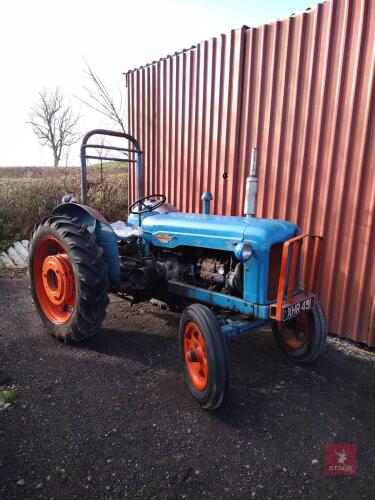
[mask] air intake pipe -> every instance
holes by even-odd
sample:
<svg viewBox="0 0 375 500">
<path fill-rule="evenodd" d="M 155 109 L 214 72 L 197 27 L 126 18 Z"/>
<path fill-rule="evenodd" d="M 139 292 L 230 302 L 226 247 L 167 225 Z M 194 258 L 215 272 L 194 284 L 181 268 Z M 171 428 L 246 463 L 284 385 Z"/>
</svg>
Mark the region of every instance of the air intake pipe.
<svg viewBox="0 0 375 500">
<path fill-rule="evenodd" d="M 249 176 L 246 180 L 246 187 L 244 207 L 244 213 L 247 217 L 251 217 L 255 216 L 256 212 L 256 200 L 258 183 L 257 172 L 257 148 L 252 148 L 251 152 L 251 156 Z"/>
<path fill-rule="evenodd" d="M 209 192 L 204 192 L 201 198 L 201 199 L 203 202 L 203 213 L 205 214 L 209 214 L 210 212 L 210 203 L 213 198 L 211 193 Z"/>
</svg>

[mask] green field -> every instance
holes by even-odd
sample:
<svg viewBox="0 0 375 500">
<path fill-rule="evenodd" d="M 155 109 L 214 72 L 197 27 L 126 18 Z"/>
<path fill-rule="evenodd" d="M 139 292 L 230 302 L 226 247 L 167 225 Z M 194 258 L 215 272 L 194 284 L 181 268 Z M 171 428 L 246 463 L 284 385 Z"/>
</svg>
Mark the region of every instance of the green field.
<svg viewBox="0 0 375 500">
<path fill-rule="evenodd" d="M 0 251 L 7 248 L 16 240 L 30 238 L 30 234 L 36 222 L 50 213 L 53 208 L 60 202 L 63 195 L 72 191 L 78 198 L 80 191 L 80 169 L 76 167 L 0 167 Z M 102 170 L 98 164 L 88 168 L 88 196 L 89 204 L 101 212 L 108 220 L 116 220 L 127 216 L 127 166 L 108 163 L 103 165 Z"/>
</svg>

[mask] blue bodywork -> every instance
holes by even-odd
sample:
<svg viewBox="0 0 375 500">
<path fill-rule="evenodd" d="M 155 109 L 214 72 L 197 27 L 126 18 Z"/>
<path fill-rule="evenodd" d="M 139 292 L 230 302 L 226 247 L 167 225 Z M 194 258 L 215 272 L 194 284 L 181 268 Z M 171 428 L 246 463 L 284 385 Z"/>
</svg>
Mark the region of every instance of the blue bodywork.
<svg viewBox="0 0 375 500">
<path fill-rule="evenodd" d="M 116 290 L 120 288 L 120 261 L 116 235 L 109 224 L 100 213 L 87 206 L 74 203 L 64 203 L 54 208 L 52 215 L 67 215 L 70 217 L 79 219 L 81 223 L 85 224 L 90 233 L 95 233 L 97 243 L 103 250 L 103 257 L 108 267 L 109 277 L 112 289 Z"/>
<path fill-rule="evenodd" d="M 209 215 L 211 196 L 207 191 L 202 197 L 204 214 L 181 213 L 167 203 L 154 210 L 143 202 L 143 177 L 142 152 L 136 139 L 125 133 L 97 129 L 86 134 L 81 144 L 81 161 L 82 183 L 81 199 L 85 204 L 87 196 L 87 180 L 86 175 L 87 159 L 109 159 L 136 165 L 138 209 L 146 208 L 145 213 L 130 214 L 126 229 L 138 229 L 137 235 L 143 238 L 138 240 L 141 245 L 139 256 L 140 265 L 153 258 L 153 249 L 157 247 L 166 249 L 187 248 L 199 248 L 232 253 L 237 261 L 243 262 L 243 293 L 241 297 L 194 286 L 190 284 L 169 279 L 167 286 L 169 294 L 180 296 L 190 300 L 203 303 L 223 310 L 219 321 L 226 337 L 231 338 L 258 326 L 270 319 L 270 304 L 274 304 L 276 300 L 267 296 L 270 253 L 272 245 L 285 242 L 300 233 L 298 226 L 287 221 L 242 217 Z M 108 268 L 112 291 L 122 292 L 119 246 L 119 240 L 127 240 L 126 231 L 115 233 L 109 222 L 99 213 L 87 206 L 74 203 L 65 203 L 55 208 L 53 215 L 66 215 L 77 218 L 86 225 L 90 232 L 95 233 L 97 243 L 103 250 L 103 256 Z M 129 154 L 125 160 L 120 156 L 115 158 L 91 153 L 91 149 L 98 149 L 98 144 L 89 144 L 87 140 L 96 135 L 122 137 L 130 142 L 131 148 L 109 146 L 103 145 L 101 149 Z M 242 313 L 246 318 L 234 319 L 233 314 Z"/>
<path fill-rule="evenodd" d="M 241 217 L 183 213 L 176 211 L 164 213 L 162 208 L 142 214 L 141 219 L 141 226 L 145 250 L 149 251 L 152 246 L 173 249 L 180 247 L 193 247 L 233 252 L 239 244 L 246 242 L 252 246 L 253 253 L 249 260 L 244 263 L 244 289 L 242 298 L 192 286 L 192 285 L 169 280 L 168 287 L 169 293 L 185 297 L 190 300 L 205 303 L 209 305 L 253 318 L 252 322 L 236 323 L 227 323 L 222 327 L 225 333 L 228 329 L 227 336 L 234 335 L 234 329 L 237 333 L 243 333 L 269 319 L 269 305 L 274 302 L 267 297 L 269 254 L 270 249 L 273 244 L 286 241 L 299 233 L 298 226 L 286 221 Z M 55 208 L 52 214 L 76 217 L 85 224 L 90 232 L 95 232 L 97 243 L 102 247 L 104 259 L 108 266 L 111 288 L 115 291 L 120 289 L 120 260 L 117 242 L 119 238 L 105 219 L 97 212 L 89 207 L 73 203 L 66 203 Z M 128 223 L 131 227 L 138 227 L 139 215 L 130 215 Z"/>
<path fill-rule="evenodd" d="M 267 283 L 270 247 L 276 243 L 285 241 L 299 234 L 298 226 L 290 222 L 278 220 L 229 216 L 224 216 L 175 212 L 160 214 L 156 211 L 143 214 L 141 223 L 145 242 L 157 247 L 174 248 L 181 246 L 196 247 L 234 252 L 237 245 L 242 242 L 250 243 L 253 249 L 253 255 L 244 265 L 244 300 L 258 305 L 267 305 L 273 302 L 267 298 Z M 129 223 L 136 223 L 137 217 L 132 214 L 129 218 Z M 228 300 L 228 296 L 224 296 Z M 263 313 L 260 317 L 264 317 Z"/>
</svg>

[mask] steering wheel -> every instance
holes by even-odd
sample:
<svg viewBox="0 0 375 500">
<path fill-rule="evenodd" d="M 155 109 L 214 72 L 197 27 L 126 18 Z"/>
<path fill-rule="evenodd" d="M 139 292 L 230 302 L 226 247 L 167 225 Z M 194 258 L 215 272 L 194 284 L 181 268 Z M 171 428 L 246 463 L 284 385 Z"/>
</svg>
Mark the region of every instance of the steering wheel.
<svg viewBox="0 0 375 500">
<path fill-rule="evenodd" d="M 138 215 L 146 212 L 150 212 L 155 210 L 161 206 L 166 202 L 166 197 L 161 194 L 152 194 L 152 195 L 144 197 L 134 202 L 129 208 L 129 213 Z M 162 198 L 158 202 L 152 205 L 147 205 L 146 202 L 148 201 L 152 202 L 154 198 Z M 143 208 L 140 208 L 139 205 L 143 206 Z M 134 209 L 137 208 L 137 210 Z"/>
</svg>

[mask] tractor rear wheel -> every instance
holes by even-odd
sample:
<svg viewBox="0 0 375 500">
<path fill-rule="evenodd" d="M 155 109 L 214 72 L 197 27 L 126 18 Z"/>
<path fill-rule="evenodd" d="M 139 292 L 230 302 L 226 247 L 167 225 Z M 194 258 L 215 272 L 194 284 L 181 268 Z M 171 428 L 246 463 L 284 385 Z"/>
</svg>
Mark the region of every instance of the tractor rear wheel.
<svg viewBox="0 0 375 500">
<path fill-rule="evenodd" d="M 186 383 L 193 397 L 207 410 L 217 409 L 222 404 L 228 384 L 228 359 L 226 342 L 218 321 L 210 309 L 202 304 L 194 304 L 185 308 L 181 317 L 179 332 L 180 356 Z"/>
<path fill-rule="evenodd" d="M 301 314 L 290 320 L 285 322 L 273 322 L 272 327 L 274 335 L 279 346 L 286 356 L 293 361 L 304 364 L 310 363 L 316 360 L 324 349 L 327 335 L 327 329 L 325 315 L 320 301 L 316 298 L 316 302 L 314 308 Z"/>
<path fill-rule="evenodd" d="M 54 216 L 46 219 L 37 226 L 30 241 L 29 252 L 29 275 L 33 299 L 40 316 L 48 333 L 65 341 L 79 341 L 94 335 L 105 318 L 108 301 L 108 289 L 109 285 L 107 267 L 102 256 L 102 250 L 96 243 L 95 234 L 91 234 L 79 219 L 66 216 Z"/>
</svg>

